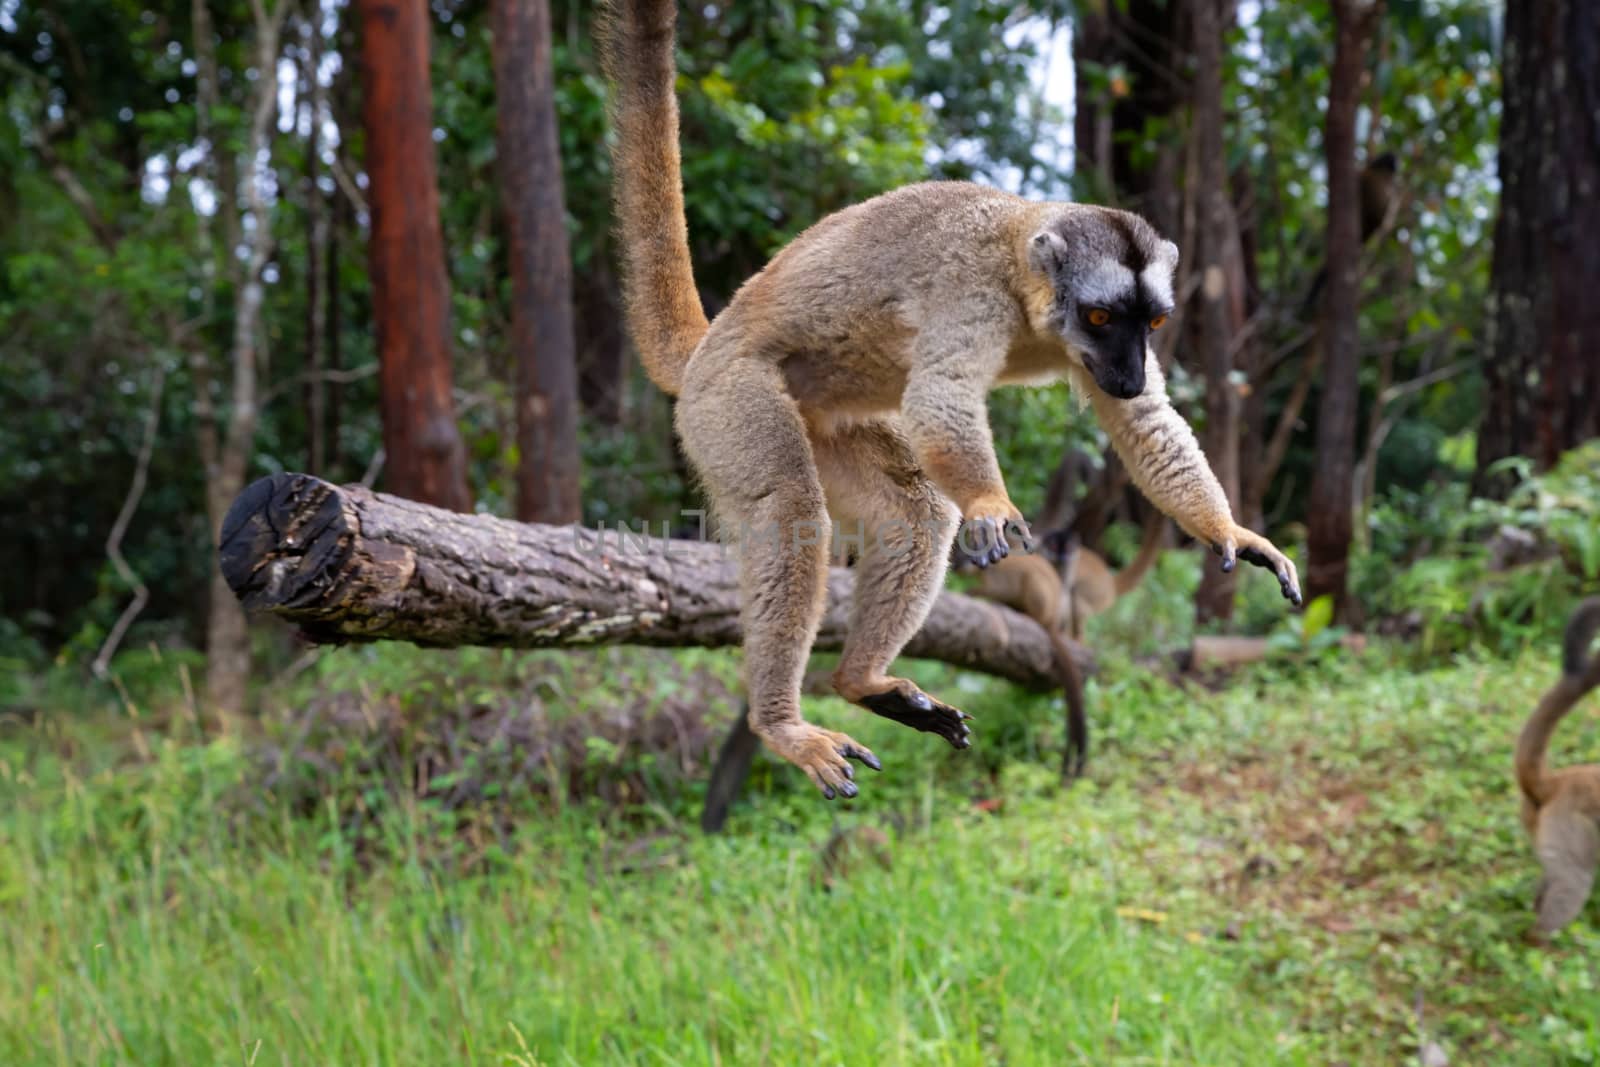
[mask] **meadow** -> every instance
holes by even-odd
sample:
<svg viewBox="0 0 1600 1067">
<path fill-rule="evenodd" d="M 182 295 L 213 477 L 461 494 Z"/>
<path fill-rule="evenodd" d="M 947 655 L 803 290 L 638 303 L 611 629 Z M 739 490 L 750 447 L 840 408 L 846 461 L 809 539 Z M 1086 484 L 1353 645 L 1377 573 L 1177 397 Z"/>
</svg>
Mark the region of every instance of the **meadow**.
<svg viewBox="0 0 1600 1067">
<path fill-rule="evenodd" d="M 723 695 L 738 665 L 726 652 L 445 653 L 388 645 L 330 651 L 268 693 L 260 732 L 222 738 L 200 732 L 183 695 L 192 662 L 154 650 L 127 653 L 117 695 L 38 680 L 31 701 L 56 713 L 8 717 L 0 736 L 0 1061 L 8 1064 L 388 1063 L 637 1064 L 970 1064 L 1585 1063 L 1600 1058 L 1600 913 L 1594 908 L 1545 948 L 1527 939 L 1537 869 L 1521 833 L 1508 761 L 1516 728 L 1554 672 L 1552 649 L 1534 645 L 1509 658 L 1468 652 L 1426 667 L 1401 646 L 1377 642 L 1361 655 L 1331 652 L 1254 668 L 1219 688 L 1169 677 L 1153 659 L 1108 656 L 1090 691 L 1096 731 L 1088 778 L 1064 789 L 1055 776 L 1061 733 L 1058 701 L 929 664 L 912 668 L 931 691 L 955 694 L 976 716 L 978 745 L 960 754 L 831 700 L 811 700 L 807 715 L 857 733 L 887 764 L 852 804 L 825 805 L 788 769 L 763 756 L 725 834 L 707 839 L 694 825 L 706 761 L 734 705 Z M 535 768 L 503 742 L 447 727 L 467 707 L 482 721 L 562 720 L 581 727 L 578 746 L 546 745 Z M 817 884 L 818 852 L 837 828 L 883 826 L 892 838 L 892 866 L 860 865 L 826 890 Z M 618 741 L 606 723 L 682 718 L 686 707 L 704 715 L 680 747 Z M 1579 712 L 1556 742 L 1558 764 L 1600 748 L 1595 716 Z M 1107 632 L 1140 626 L 1138 602 L 1109 622 Z"/>
</svg>

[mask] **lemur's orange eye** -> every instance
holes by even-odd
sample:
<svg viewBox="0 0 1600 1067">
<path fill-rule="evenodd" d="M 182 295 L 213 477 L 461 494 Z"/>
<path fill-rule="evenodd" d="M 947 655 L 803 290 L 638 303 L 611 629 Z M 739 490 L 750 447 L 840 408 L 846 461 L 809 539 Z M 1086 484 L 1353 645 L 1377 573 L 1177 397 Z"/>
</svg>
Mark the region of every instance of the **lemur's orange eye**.
<svg viewBox="0 0 1600 1067">
<path fill-rule="evenodd" d="M 1168 316 L 1165 313 L 1157 316 L 1150 320 L 1149 327 L 1152 331 L 1156 331 L 1162 328 L 1167 321 Z"/>
<path fill-rule="evenodd" d="M 1107 310 L 1102 308 L 1091 308 L 1087 314 L 1087 319 L 1090 324 L 1097 327 L 1102 327 L 1106 325 L 1110 322 L 1111 316 Z"/>
</svg>

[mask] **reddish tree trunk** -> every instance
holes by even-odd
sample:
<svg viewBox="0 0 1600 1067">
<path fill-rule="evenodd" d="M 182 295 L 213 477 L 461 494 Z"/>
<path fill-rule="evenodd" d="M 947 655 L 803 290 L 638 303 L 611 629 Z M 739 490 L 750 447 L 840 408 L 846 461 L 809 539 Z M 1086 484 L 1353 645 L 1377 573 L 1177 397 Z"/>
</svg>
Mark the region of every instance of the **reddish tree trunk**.
<svg viewBox="0 0 1600 1067">
<path fill-rule="evenodd" d="M 1491 271 L 1493 300 L 1487 355 L 1483 362 L 1487 396 L 1478 438 L 1477 490 L 1499 494 L 1509 488 L 1509 479 L 1489 476 L 1488 466 L 1511 455 L 1531 456 L 1540 469 L 1549 467 L 1562 452 L 1600 433 L 1600 303 L 1594 296 L 1600 281 L 1600 129 L 1600 4 L 1593 0 L 1552 0 L 1543 4 L 1507 4 L 1499 171 L 1502 187 Z"/>
<path fill-rule="evenodd" d="M 361 74 L 371 230 L 369 252 L 373 309 L 380 362 L 380 401 L 385 453 L 385 481 L 393 493 L 459 511 L 469 510 L 472 504 L 466 481 L 464 448 L 456 424 L 453 400 L 448 282 L 440 224 L 434 143 L 432 137 L 428 10 L 425 0 L 357 0 L 362 22 Z"/>
<path fill-rule="evenodd" d="M 570 523 L 580 519 L 577 399 L 571 277 L 554 98 L 548 0 L 492 0 L 493 52 L 497 96 L 499 173 L 513 292 L 511 336 L 517 352 L 516 397 L 518 459 L 516 515 L 525 522 Z"/>
<path fill-rule="evenodd" d="M 1359 381 L 1358 292 L 1360 261 L 1359 174 L 1355 156 L 1355 127 L 1367 44 L 1376 4 L 1354 0 L 1335 0 L 1336 40 L 1327 111 L 1325 139 L 1328 179 L 1327 281 L 1324 289 L 1322 329 L 1324 372 L 1317 424 L 1317 455 L 1309 502 L 1309 561 L 1306 588 L 1307 600 L 1328 594 L 1334 597 L 1337 616 L 1344 618 L 1349 549 L 1352 532 L 1352 481 L 1355 456 Z"/>
</svg>

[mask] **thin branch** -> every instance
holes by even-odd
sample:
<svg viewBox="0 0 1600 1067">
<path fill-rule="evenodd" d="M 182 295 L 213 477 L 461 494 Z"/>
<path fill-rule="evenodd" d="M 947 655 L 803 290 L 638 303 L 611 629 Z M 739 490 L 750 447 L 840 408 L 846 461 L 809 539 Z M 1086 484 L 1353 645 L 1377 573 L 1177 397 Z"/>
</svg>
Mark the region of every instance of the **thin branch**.
<svg viewBox="0 0 1600 1067">
<path fill-rule="evenodd" d="M 1309 394 L 1322 358 L 1320 342 L 1304 358 L 1297 378 L 1267 445 L 1262 462 L 1261 484 L 1271 484 L 1285 456 L 1292 435 Z"/>
<path fill-rule="evenodd" d="M 108 252 L 115 251 L 120 235 L 100 211 L 91 194 L 55 150 L 47 132 L 42 131 L 31 138 L 33 146 L 51 177 L 81 216 L 96 240 Z"/>
<path fill-rule="evenodd" d="M 1378 399 L 1380 406 L 1386 406 L 1396 401 L 1460 374 L 1470 368 L 1473 362 L 1464 360 L 1442 367 L 1413 379 L 1392 385 L 1381 393 Z"/>
<path fill-rule="evenodd" d="M 121 544 L 146 488 L 149 467 L 157 435 L 167 369 L 157 362 L 141 444 L 137 455 L 134 474 L 121 508 L 107 537 L 106 552 L 119 577 L 134 589 L 134 597 L 120 614 L 91 665 L 96 676 L 104 680 L 108 676 L 110 662 L 130 626 L 146 606 L 149 598 L 149 590 L 129 564 L 121 551 Z"/>
<path fill-rule="evenodd" d="M 263 395 L 260 406 L 264 408 L 297 386 L 313 383 L 347 384 L 366 379 L 377 373 L 380 366 L 376 361 L 353 368 L 343 369 L 326 369 L 319 371 L 307 371 L 292 376 L 276 384 Z"/>
<path fill-rule="evenodd" d="M 87 189 L 56 152 L 52 141 L 65 129 L 66 123 L 64 119 L 38 123 L 34 132 L 27 140 L 44 165 L 46 171 L 83 218 L 99 244 L 108 251 L 114 250 L 119 238 L 116 229 L 107 221 Z M 50 89 L 49 81 L 7 53 L 0 53 L 0 67 L 17 76 L 33 82 L 42 92 Z"/>
<path fill-rule="evenodd" d="M 337 185 L 358 213 L 370 215 L 370 211 L 366 200 L 357 185 L 344 166 L 340 159 L 336 157 L 333 161 L 330 168 Z"/>
<path fill-rule="evenodd" d="M 384 465 L 387 454 L 381 445 L 375 451 L 369 461 L 368 465 L 358 483 L 369 489 L 373 487 Z"/>
</svg>

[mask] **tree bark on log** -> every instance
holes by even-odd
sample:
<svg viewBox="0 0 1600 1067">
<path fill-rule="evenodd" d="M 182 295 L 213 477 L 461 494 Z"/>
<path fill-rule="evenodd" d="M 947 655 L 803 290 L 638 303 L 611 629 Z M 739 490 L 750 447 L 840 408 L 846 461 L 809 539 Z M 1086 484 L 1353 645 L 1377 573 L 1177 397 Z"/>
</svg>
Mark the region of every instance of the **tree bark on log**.
<svg viewBox="0 0 1600 1067">
<path fill-rule="evenodd" d="M 247 611 L 273 614 L 298 626 L 308 639 L 325 644 L 396 639 L 431 647 L 486 646 L 532 648 L 617 644 L 722 647 L 740 643 L 737 570 L 731 550 L 715 543 L 674 541 L 614 530 L 523 524 L 484 515 L 465 515 L 352 485 L 338 487 L 305 474 L 283 474 L 259 480 L 239 494 L 222 524 L 221 571 Z M 1057 687 L 1050 642 L 1037 623 L 1008 608 L 945 591 L 904 653 L 989 673 L 1041 691 Z M 828 605 L 814 648 L 825 652 L 842 647 L 855 575 L 837 567 L 829 574 Z M 1088 649 L 1073 647 L 1078 664 L 1087 672 L 1094 664 Z"/>
</svg>

